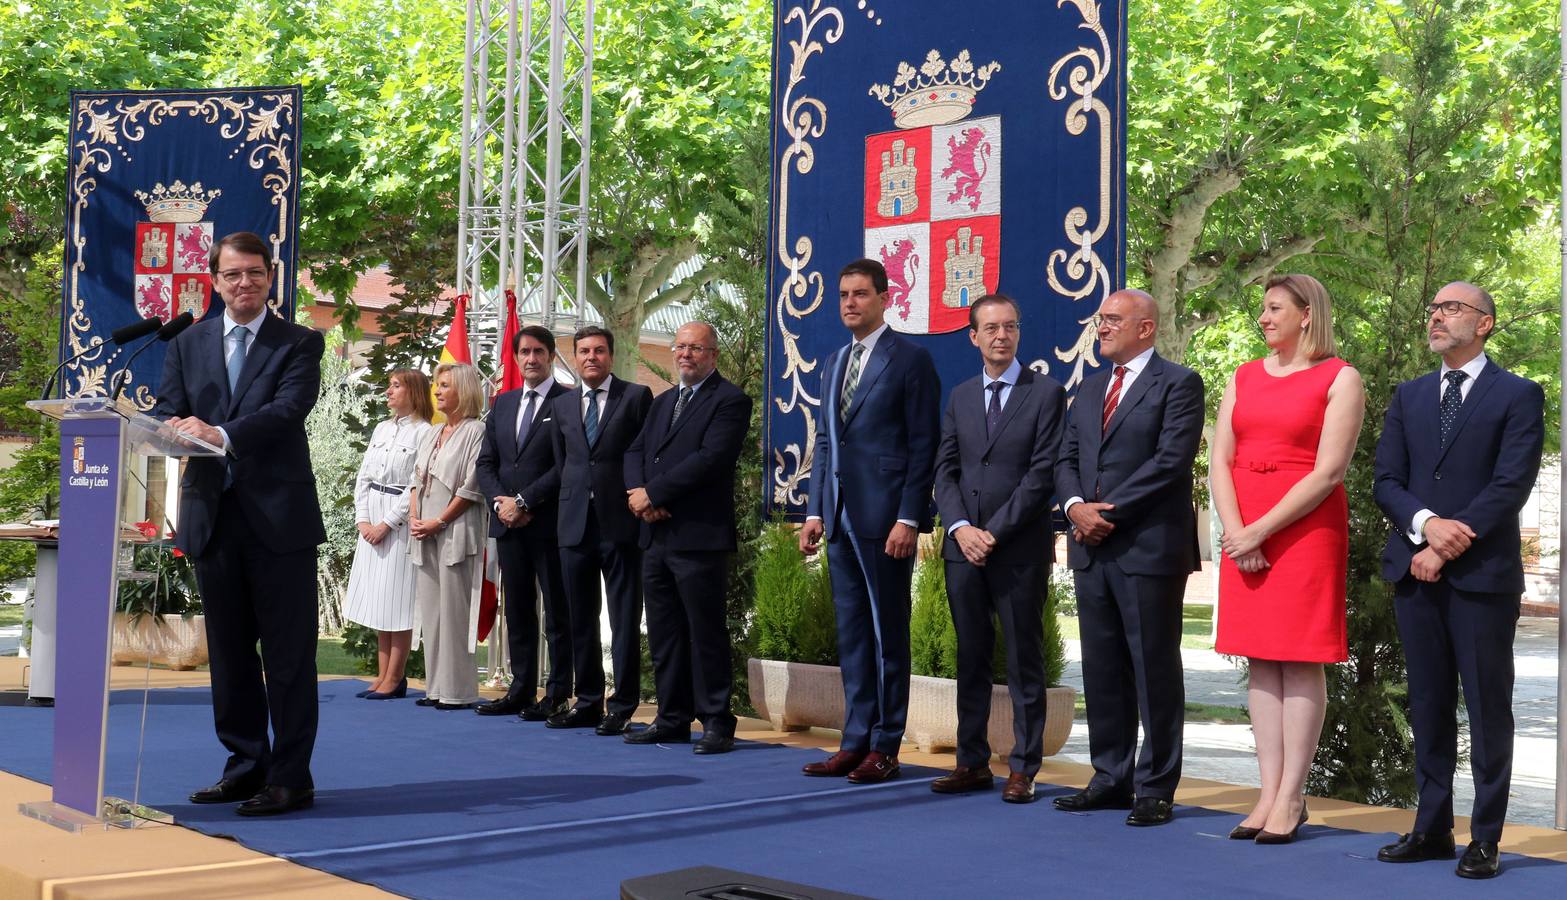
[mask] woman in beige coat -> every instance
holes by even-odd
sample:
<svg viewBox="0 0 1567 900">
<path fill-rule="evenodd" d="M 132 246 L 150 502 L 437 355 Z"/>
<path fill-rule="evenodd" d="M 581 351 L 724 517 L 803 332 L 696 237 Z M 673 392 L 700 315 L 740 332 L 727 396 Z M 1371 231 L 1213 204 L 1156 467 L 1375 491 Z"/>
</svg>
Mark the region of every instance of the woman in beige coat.
<svg viewBox="0 0 1567 900">
<path fill-rule="evenodd" d="M 445 710 L 467 709 L 478 700 L 478 681 L 473 649 L 487 527 L 487 508 L 477 483 L 475 464 L 483 441 L 483 392 L 479 375 L 470 364 L 443 364 L 436 369 L 436 409 L 447 418 L 443 426 L 431 428 L 418 447 L 413 474 L 409 555 L 416 570 L 415 630 L 425 646 L 427 696 L 417 703 Z"/>
</svg>

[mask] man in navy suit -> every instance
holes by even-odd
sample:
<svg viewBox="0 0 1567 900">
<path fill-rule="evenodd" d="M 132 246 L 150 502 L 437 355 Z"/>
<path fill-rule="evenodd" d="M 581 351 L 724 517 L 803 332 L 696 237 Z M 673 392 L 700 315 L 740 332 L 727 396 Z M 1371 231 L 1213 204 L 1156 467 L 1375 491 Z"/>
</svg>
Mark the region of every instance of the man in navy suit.
<svg viewBox="0 0 1567 900">
<path fill-rule="evenodd" d="M 728 561 L 737 544 L 733 493 L 736 465 L 750 421 L 752 399 L 716 371 L 718 352 L 716 331 L 706 323 L 690 322 L 677 330 L 672 349 L 679 376 L 679 385 L 654 399 L 642 429 L 624 455 L 624 482 L 629 508 L 641 521 L 642 569 L 649 641 L 658 699 L 658 715 L 648 728 L 624 736 L 628 744 L 688 743 L 692 719 L 701 721 L 705 733 L 693 749 L 696 754 L 721 754 L 733 749 L 736 718 L 730 711 L 732 668 L 725 602 Z"/>
<path fill-rule="evenodd" d="M 910 588 L 918 533 L 929 531 L 933 523 L 931 491 L 940 426 L 940 383 L 928 350 L 891 331 L 885 320 L 889 284 L 883 266 L 865 258 L 847 265 L 840 274 L 840 317 L 854 339 L 830 357 L 822 375 L 822 418 L 815 443 L 806 520 L 798 536 L 803 553 L 814 554 L 824 536 L 831 548 L 828 559 L 833 588 L 846 713 L 840 749 L 826 760 L 805 765 L 805 775 L 847 778 L 854 783 L 877 783 L 898 776 L 898 754 L 906 723 L 910 669 Z"/>
<path fill-rule="evenodd" d="M 556 398 L 571 392 L 554 380 L 555 337 L 548 329 L 533 324 L 518 331 L 512 347 L 523 374 L 524 386 L 498 395 L 485 422 L 485 437 L 476 465 L 480 488 L 491 501 L 490 536 L 496 539 L 504 593 L 508 648 L 514 678 L 506 696 L 476 707 L 480 715 L 518 715 L 526 721 L 541 721 L 566 711 L 572 692 L 572 652 L 569 614 L 556 538 L 556 502 L 560 473 L 554 462 L 551 407 Z M 549 672 L 543 701 L 535 702 L 539 669 L 538 639 L 541 598 Z"/>
<path fill-rule="evenodd" d="M 1469 844 L 1456 870 L 1464 878 L 1489 878 L 1499 873 L 1498 848 L 1508 800 L 1513 748 L 1513 638 L 1523 590 L 1519 514 L 1536 482 L 1544 437 L 1544 393 L 1539 385 L 1499 368 L 1483 351 L 1495 323 L 1495 304 L 1487 292 L 1471 284 L 1456 281 L 1443 287 L 1428 306 L 1428 346 L 1443 359 L 1439 370 L 1398 386 L 1391 399 L 1376 454 L 1375 499 L 1393 525 L 1383 556 L 1383 577 L 1394 585 L 1395 611 L 1406 656 L 1419 802 L 1413 830 L 1377 854 L 1386 863 L 1454 858 L 1452 783 L 1457 761 L 1456 682 L 1461 679 L 1471 732 L 1470 751 L 1475 793 Z"/>
<path fill-rule="evenodd" d="M 324 341 L 319 333 L 266 313 L 275 273 L 268 246 L 256 235 L 241 231 L 215 242 L 208 261 L 225 311 L 189 328 L 169 346 L 154 412 L 178 430 L 225 449 L 225 457 L 189 459 L 182 482 L 177 546 L 193 560 L 204 604 L 216 732 L 230 755 L 220 781 L 189 796 L 193 803 L 243 802 L 237 809 L 241 815 L 270 815 L 308 807 L 314 802 L 310 764 L 317 728 L 317 546 L 325 540 L 304 422 L 318 397 Z"/>
<path fill-rule="evenodd" d="M 1046 696 L 1042 618 L 1049 581 L 1048 549 L 1054 541 L 1049 512 L 1065 408 L 1065 393 L 1059 382 L 1021 366 L 1016 358 L 1021 316 L 1017 303 L 1002 294 L 986 294 L 971 305 L 969 336 L 983 359 L 983 373 L 953 388 L 944 417 L 935 473 L 935 499 L 948 535 L 943 545 L 947 590 L 957 636 L 958 756 L 955 771 L 932 782 L 932 791 L 953 794 L 992 787 L 988 735 L 995 619 L 999 619 L 1005 640 L 1009 693 L 1012 698 L 1014 741 L 1003 801 L 1025 804 L 1035 798 L 1033 781 L 1041 765 Z"/>
<path fill-rule="evenodd" d="M 569 612 L 577 697 L 573 708 L 546 721 L 548 726 L 559 728 L 595 727 L 599 735 L 620 735 L 639 705 L 641 672 L 640 643 L 642 611 L 640 524 L 627 505 L 624 483 L 624 453 L 642 429 L 653 397 L 648 387 L 612 377 L 614 337 L 606 328 L 590 325 L 579 328 L 574 337 L 574 356 L 580 381 L 577 389 L 558 396 L 553 405 L 553 456 L 560 473 L 557 536 Z M 608 593 L 614 690 L 606 701 L 600 629 L 601 577 Z"/>
<path fill-rule="evenodd" d="M 1183 600 L 1187 577 L 1200 566 L 1192 493 L 1193 469 L 1204 418 L 1204 387 L 1196 372 L 1163 359 L 1154 351 L 1159 312 L 1155 299 L 1140 290 L 1120 290 L 1105 298 L 1095 318 L 1101 356 L 1113 366 L 1082 381 L 1069 414 L 1056 473 L 1056 495 L 1069 522 L 1068 563 L 1075 573 L 1091 760 L 1095 773 L 1086 789 L 1053 801 L 1062 810 L 1130 809 L 1128 825 L 1149 826 L 1168 823 L 1181 769 L 1184 711 L 1183 669 L 1180 648 Z M 1137 746 L 1139 717 L 1145 733 L 1140 755 Z"/>
</svg>

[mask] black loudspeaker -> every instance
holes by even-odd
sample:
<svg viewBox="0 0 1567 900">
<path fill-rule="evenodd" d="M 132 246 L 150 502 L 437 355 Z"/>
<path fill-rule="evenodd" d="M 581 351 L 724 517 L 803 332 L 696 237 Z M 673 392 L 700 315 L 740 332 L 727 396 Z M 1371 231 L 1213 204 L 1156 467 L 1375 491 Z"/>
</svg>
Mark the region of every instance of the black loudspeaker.
<svg viewBox="0 0 1567 900">
<path fill-rule="evenodd" d="M 709 866 L 699 866 L 628 879 L 621 883 L 621 900 L 872 900 L 866 897 Z"/>
</svg>

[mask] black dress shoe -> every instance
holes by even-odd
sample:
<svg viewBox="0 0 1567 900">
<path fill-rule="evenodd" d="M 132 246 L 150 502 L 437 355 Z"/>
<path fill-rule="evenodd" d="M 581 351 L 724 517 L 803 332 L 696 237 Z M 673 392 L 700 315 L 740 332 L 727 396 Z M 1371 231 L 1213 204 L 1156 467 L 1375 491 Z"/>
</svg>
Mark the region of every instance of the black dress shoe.
<svg viewBox="0 0 1567 900">
<path fill-rule="evenodd" d="M 1058 809 L 1066 811 L 1081 812 L 1106 809 L 1129 810 L 1133 808 L 1132 796 L 1115 793 L 1107 789 L 1090 786 L 1073 794 L 1055 798 L 1052 804 Z"/>
<path fill-rule="evenodd" d="M 1456 868 L 1456 874 L 1461 877 L 1473 879 L 1485 879 L 1495 877 L 1499 872 L 1499 850 L 1498 843 L 1494 841 L 1470 841 Z"/>
<path fill-rule="evenodd" d="M 550 716 L 546 721 L 546 728 L 568 729 L 597 727 L 601 723 L 603 716 L 602 712 L 596 708 L 588 707 L 586 708 L 571 708 L 562 713 Z"/>
<path fill-rule="evenodd" d="M 1137 797 L 1131 812 L 1125 820 L 1127 825 L 1141 827 L 1162 825 L 1170 822 L 1173 817 L 1173 808 L 1171 802 L 1162 798 L 1146 797 Z"/>
<path fill-rule="evenodd" d="M 547 721 L 550 717 L 564 713 L 569 709 L 565 700 L 557 701 L 547 699 L 526 706 L 518 713 L 518 717 L 525 721 Z"/>
<path fill-rule="evenodd" d="M 690 731 L 689 726 L 682 728 L 677 728 L 654 724 L 643 730 L 625 734 L 623 738 L 625 743 L 632 744 L 690 743 Z"/>
<path fill-rule="evenodd" d="M 235 803 L 249 799 L 256 793 L 258 786 L 255 781 L 241 781 L 224 779 L 211 786 L 195 791 L 189 795 L 189 801 L 196 804 Z"/>
<path fill-rule="evenodd" d="M 520 694 L 510 694 L 498 699 L 478 704 L 475 708 L 476 714 L 487 716 L 516 715 L 526 707 L 532 704 L 532 700 Z"/>
<path fill-rule="evenodd" d="M 1402 836 L 1398 842 L 1383 847 L 1378 851 L 1377 859 L 1384 862 L 1403 863 L 1437 860 L 1452 860 L 1456 854 L 1455 843 L 1451 832 L 1433 833 L 1410 832 Z"/>
<path fill-rule="evenodd" d="M 595 730 L 596 734 L 602 736 L 611 736 L 622 735 L 626 730 L 630 718 L 627 714 L 611 712 L 605 715 Z"/>
<path fill-rule="evenodd" d="M 427 696 L 415 700 L 415 705 L 422 707 L 432 707 L 437 705 L 439 701 L 434 698 Z"/>
<path fill-rule="evenodd" d="M 435 704 L 436 709 L 444 711 L 452 711 L 465 710 L 473 708 L 474 704 L 470 703 L 449 703 L 440 701 Z"/>
<path fill-rule="evenodd" d="M 269 785 L 237 807 L 237 813 L 242 816 L 267 816 L 281 814 L 297 810 L 310 808 L 313 804 L 314 789 L 303 789 Z"/>
<path fill-rule="evenodd" d="M 733 750 L 735 741 L 733 735 L 721 730 L 704 731 L 702 738 L 693 746 L 693 753 L 699 755 L 707 755 L 727 753 Z"/>
</svg>

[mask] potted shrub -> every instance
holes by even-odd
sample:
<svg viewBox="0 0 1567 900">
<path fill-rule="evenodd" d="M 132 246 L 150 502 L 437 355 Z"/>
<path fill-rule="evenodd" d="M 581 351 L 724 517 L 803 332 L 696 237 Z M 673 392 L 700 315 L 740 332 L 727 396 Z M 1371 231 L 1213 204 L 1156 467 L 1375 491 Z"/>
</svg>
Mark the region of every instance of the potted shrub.
<svg viewBox="0 0 1567 900">
<path fill-rule="evenodd" d="M 766 524 L 759 538 L 754 580 L 756 594 L 751 631 L 758 658 L 748 659 L 747 668 L 750 700 L 759 715 L 780 731 L 800 730 L 812 726 L 841 728 L 844 713 L 842 681 L 838 667 L 835 616 L 825 550 L 814 559 L 806 559 L 798 548 L 796 527 L 780 518 Z"/>
<path fill-rule="evenodd" d="M 945 564 L 940 555 L 942 532 L 938 525 L 935 539 L 916 567 L 910 630 L 912 670 L 907 734 L 924 751 L 955 749 L 957 743 L 956 634 L 946 593 Z M 1071 602 L 1072 585 L 1052 581 L 1042 612 L 1047 693 L 1043 754 L 1048 757 L 1058 752 L 1069 737 L 1074 713 L 1075 689 L 1058 685 L 1064 668 L 1065 652 L 1056 617 L 1058 604 Z M 995 648 L 992 657 L 992 697 L 987 736 L 992 752 L 1004 759 L 1013 747 L 1013 710 L 1007 686 L 1004 634 L 997 623 Z"/>
<path fill-rule="evenodd" d="M 113 661 L 118 664 L 153 661 L 178 670 L 188 670 L 207 663 L 209 659 L 200 597 L 192 562 L 170 544 L 154 543 L 135 547 L 132 553 L 133 569 L 145 577 L 122 578 L 119 587 L 113 626 Z M 138 527 L 151 538 L 157 530 L 149 523 L 139 523 Z"/>
</svg>

